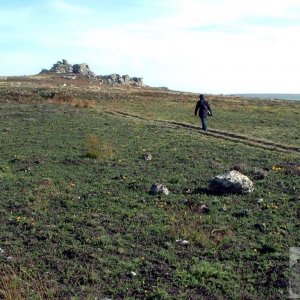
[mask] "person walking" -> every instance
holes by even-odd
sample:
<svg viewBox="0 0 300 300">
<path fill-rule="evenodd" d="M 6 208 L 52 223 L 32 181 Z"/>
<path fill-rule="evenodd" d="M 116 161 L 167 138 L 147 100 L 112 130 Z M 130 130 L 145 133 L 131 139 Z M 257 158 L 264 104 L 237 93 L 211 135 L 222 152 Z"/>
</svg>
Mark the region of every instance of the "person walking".
<svg viewBox="0 0 300 300">
<path fill-rule="evenodd" d="M 196 105 L 195 110 L 195 115 L 196 117 L 199 113 L 199 116 L 201 120 L 202 126 L 202 130 L 207 131 L 207 120 L 206 122 L 207 115 L 212 116 L 212 111 L 209 104 L 205 99 L 204 95 L 200 93 L 199 98 L 199 99 Z"/>
</svg>

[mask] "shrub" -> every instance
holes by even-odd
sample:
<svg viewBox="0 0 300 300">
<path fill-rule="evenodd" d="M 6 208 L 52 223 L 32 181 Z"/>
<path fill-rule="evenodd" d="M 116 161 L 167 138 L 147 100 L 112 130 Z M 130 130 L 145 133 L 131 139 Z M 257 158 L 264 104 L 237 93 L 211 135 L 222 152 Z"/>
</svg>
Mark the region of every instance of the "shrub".
<svg viewBox="0 0 300 300">
<path fill-rule="evenodd" d="M 94 134 L 90 134 L 87 138 L 87 151 L 85 155 L 85 157 L 95 159 L 112 159 L 114 156 L 115 152 L 115 148 L 112 142 L 101 139 L 96 135 Z"/>
</svg>

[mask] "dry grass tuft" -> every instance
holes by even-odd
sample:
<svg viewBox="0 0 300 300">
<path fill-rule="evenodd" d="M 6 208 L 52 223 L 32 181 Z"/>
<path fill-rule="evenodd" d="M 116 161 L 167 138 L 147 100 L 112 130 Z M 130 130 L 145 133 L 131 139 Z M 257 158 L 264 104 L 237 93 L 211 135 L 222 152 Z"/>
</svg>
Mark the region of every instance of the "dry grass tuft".
<svg viewBox="0 0 300 300">
<path fill-rule="evenodd" d="M 56 283 L 50 280 L 42 279 L 40 276 L 31 274 L 27 271 L 23 270 L 16 270 L 9 266 L 2 266 L 0 273 L 0 299 L 11 300 L 39 299 L 54 299 L 54 295 L 57 290 L 57 286 Z"/>
<path fill-rule="evenodd" d="M 98 136 L 94 134 L 90 134 L 87 138 L 87 151 L 85 155 L 85 157 L 95 159 L 112 159 L 114 156 L 116 151 L 115 148 L 114 144 L 110 141 L 103 140 L 98 137 Z"/>
<path fill-rule="evenodd" d="M 95 109 L 97 105 L 95 100 L 79 99 L 74 98 L 72 97 L 68 98 L 64 98 L 56 97 L 50 100 L 49 99 L 49 103 L 58 104 L 64 104 L 69 105 L 74 107 L 83 108 L 90 108 Z"/>
<path fill-rule="evenodd" d="M 207 222 L 206 218 L 210 218 L 210 216 L 199 217 L 199 214 L 192 214 L 187 209 L 178 211 L 170 217 L 170 235 L 175 239 L 184 238 L 191 242 L 199 243 L 204 246 L 208 248 L 216 248 L 220 247 L 229 240 L 232 239 L 235 235 L 233 231 L 230 228 L 226 227 L 217 228 L 212 230 L 203 225 Z"/>
</svg>

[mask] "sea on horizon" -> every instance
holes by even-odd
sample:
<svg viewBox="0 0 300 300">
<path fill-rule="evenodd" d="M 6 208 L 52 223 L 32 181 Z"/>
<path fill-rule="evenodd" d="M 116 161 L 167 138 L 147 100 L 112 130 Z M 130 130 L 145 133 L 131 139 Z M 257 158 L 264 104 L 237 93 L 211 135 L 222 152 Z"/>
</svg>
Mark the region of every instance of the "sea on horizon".
<svg viewBox="0 0 300 300">
<path fill-rule="evenodd" d="M 230 96 L 237 96 L 249 98 L 254 98 L 270 100 L 285 100 L 296 101 L 300 101 L 300 94 L 288 94 L 264 93 L 246 93 L 244 94 L 230 94 Z"/>
</svg>

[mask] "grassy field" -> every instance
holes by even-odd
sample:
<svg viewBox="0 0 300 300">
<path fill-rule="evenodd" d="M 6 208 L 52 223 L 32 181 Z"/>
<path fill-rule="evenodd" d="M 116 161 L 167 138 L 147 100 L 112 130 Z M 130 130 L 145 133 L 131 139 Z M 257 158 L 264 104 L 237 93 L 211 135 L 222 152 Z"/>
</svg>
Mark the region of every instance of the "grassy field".
<svg viewBox="0 0 300 300">
<path fill-rule="evenodd" d="M 289 263 L 289 247 L 299 247 L 300 207 L 299 155 L 265 150 L 216 138 L 181 128 L 170 128 L 164 124 L 107 114 L 104 109 L 130 112 L 155 120 L 174 120 L 199 124 L 199 119 L 192 116 L 197 95 L 150 89 L 130 89 L 95 87 L 72 87 L 66 91 L 44 82 L 41 88 L 57 93 L 54 98 L 40 96 L 37 92 L 41 87 L 35 82 L 25 88 L 14 83 L 13 89 L 1 84 L 0 93 L 1 142 L 0 171 L 0 233 L 0 299 L 255 299 L 286 299 L 288 295 Z M 208 120 L 211 127 L 298 146 L 300 104 L 291 102 L 253 101 L 221 97 L 209 99 L 215 115 Z M 237 168 L 254 181 L 255 189 L 251 195 L 214 195 L 206 188 L 209 177 Z M 149 193 L 152 183 L 163 183 L 170 191 L 169 196 L 154 196 Z M 150 162 L 143 159 L 143 153 L 151 153 L 153 158 Z M 188 240 L 188 245 L 181 244 L 179 240 Z M 208 209 L 203 210 L 203 203 Z"/>
</svg>

